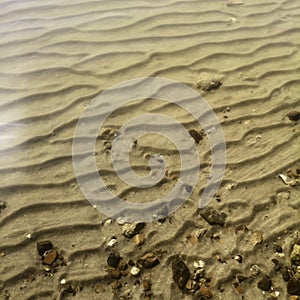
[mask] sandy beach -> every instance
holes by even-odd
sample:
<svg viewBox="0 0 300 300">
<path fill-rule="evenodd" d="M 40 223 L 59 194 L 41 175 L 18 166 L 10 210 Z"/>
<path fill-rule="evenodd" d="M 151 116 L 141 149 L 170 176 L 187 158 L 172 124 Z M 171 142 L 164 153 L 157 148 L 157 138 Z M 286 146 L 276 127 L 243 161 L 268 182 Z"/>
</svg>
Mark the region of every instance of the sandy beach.
<svg viewBox="0 0 300 300">
<path fill-rule="evenodd" d="M 101 0 L 25 1 L 3 0 L 0 4 L 0 153 L 0 299 L 8 300 L 67 299 L 148 299 L 216 299 L 220 300 L 285 299 L 293 300 L 300 299 L 300 162 L 299 158 L 300 78 L 300 2 L 296 0 L 244 0 L 136 1 Z M 211 165 L 211 150 L 207 135 L 195 118 L 182 108 L 159 99 L 140 99 L 115 111 L 98 132 L 95 152 L 97 168 L 108 188 L 124 200 L 136 203 L 149 202 L 162 197 L 172 190 L 180 177 L 180 156 L 174 144 L 161 136 L 149 135 L 139 138 L 129 157 L 133 170 L 142 175 L 149 174 L 148 158 L 153 154 L 163 155 L 167 163 L 167 171 L 162 181 L 154 187 L 142 189 L 123 183 L 114 170 L 110 156 L 112 141 L 124 123 L 145 113 L 160 113 L 175 119 L 189 131 L 201 136 L 195 144 L 201 161 L 198 181 L 191 195 L 180 208 L 165 218 L 144 224 L 125 225 L 99 212 L 83 195 L 77 182 L 72 163 L 72 144 L 76 125 L 83 111 L 97 95 L 114 85 L 131 79 L 145 77 L 161 77 L 180 82 L 193 89 L 203 97 L 212 108 L 221 124 L 226 142 L 226 170 L 220 187 L 206 207 L 198 209 L 198 201 L 210 177 Z"/>
</svg>

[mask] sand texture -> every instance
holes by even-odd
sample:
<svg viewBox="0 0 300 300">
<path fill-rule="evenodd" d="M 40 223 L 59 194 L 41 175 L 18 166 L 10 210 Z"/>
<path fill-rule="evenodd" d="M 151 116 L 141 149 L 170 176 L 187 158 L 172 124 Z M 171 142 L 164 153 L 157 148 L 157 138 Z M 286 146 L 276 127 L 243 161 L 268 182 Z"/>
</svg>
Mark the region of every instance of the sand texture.
<svg viewBox="0 0 300 300">
<path fill-rule="evenodd" d="M 209 299 L 212 292 L 212 299 L 290 299 L 287 289 L 288 281 L 298 284 L 297 261 L 291 262 L 291 253 L 300 237 L 300 222 L 299 151 L 299 121 L 286 117 L 290 111 L 300 111 L 300 2 L 296 0 L 194 0 L 186 1 L 164 0 L 125 1 L 113 0 L 14 1 L 4 0 L 0 2 L 0 174 L 0 299 L 22 300 L 53 299 Z M 218 193 L 204 210 L 198 210 L 198 200 L 210 176 L 211 156 L 209 144 L 206 136 L 196 145 L 201 163 L 198 182 L 192 194 L 183 206 L 164 220 L 145 224 L 137 237 L 124 237 L 123 227 L 98 211 L 85 199 L 76 181 L 72 161 L 72 145 L 75 126 L 84 109 L 96 95 L 115 84 L 135 78 L 148 76 L 169 78 L 185 84 L 199 92 L 214 110 L 223 128 L 227 149 L 227 163 L 224 177 Z M 174 144 L 164 138 L 150 135 L 141 138 L 130 155 L 131 165 L 137 173 L 145 175 L 149 173 L 148 156 L 154 153 L 165 155 L 168 164 L 168 172 L 160 184 L 148 189 L 141 189 L 127 185 L 115 174 L 110 158 L 110 138 L 104 133 L 117 131 L 124 122 L 145 113 L 162 113 L 174 118 L 189 130 L 202 131 L 197 121 L 183 109 L 159 99 L 142 99 L 114 112 L 99 132 L 96 147 L 96 160 L 99 171 L 110 190 L 127 201 L 145 202 L 160 198 L 172 190 L 180 175 L 180 158 Z M 209 208 L 224 216 L 224 222 L 209 222 L 202 216 Z M 41 257 L 37 250 L 37 242 L 50 240 L 54 248 Z M 218 78 L 223 85 L 210 89 L 202 85 L 208 78 Z M 264 291 L 257 285 L 266 275 L 271 279 L 271 287 Z M 117 253 L 128 266 L 108 266 L 108 258 L 118 260 Z M 134 265 L 142 272 L 136 276 L 128 274 Z M 278 174 L 286 175 L 294 184 L 285 184 Z M 106 244 L 114 237 L 118 243 L 110 247 Z M 178 276 L 191 278 L 180 278 L 184 286 L 177 287 Z M 284 269 L 291 277 L 283 280 Z M 145 279 L 153 284 L 149 290 Z"/>
</svg>

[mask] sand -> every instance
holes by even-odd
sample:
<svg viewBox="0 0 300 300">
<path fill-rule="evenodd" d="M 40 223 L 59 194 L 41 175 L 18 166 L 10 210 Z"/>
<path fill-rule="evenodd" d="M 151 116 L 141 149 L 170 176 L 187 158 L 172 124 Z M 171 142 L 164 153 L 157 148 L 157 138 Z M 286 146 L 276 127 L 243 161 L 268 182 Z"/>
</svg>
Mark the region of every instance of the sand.
<svg viewBox="0 0 300 300">
<path fill-rule="evenodd" d="M 206 1 L 39 1 L 1 1 L 0 25 L 0 82 L 1 88 L 0 193 L 5 205 L 0 214 L 0 299 L 131 299 L 123 295 L 130 293 L 132 299 L 145 299 L 143 295 L 142 278 L 152 281 L 152 299 L 199 299 L 199 296 L 184 293 L 174 284 L 171 264 L 177 254 L 193 274 L 195 261 L 205 261 L 206 280 L 204 284 L 213 294 L 213 299 L 267 299 L 271 294 L 277 299 L 289 299 L 285 283 L 280 273 L 274 270 L 274 257 L 291 269 L 290 255 L 292 246 L 299 237 L 299 186 L 294 187 L 284 184 L 278 175 L 299 168 L 299 123 L 286 118 L 287 112 L 300 110 L 300 30 L 299 25 L 300 5 L 298 0 Z M 93 207 L 81 193 L 75 177 L 72 162 L 72 143 L 75 126 L 83 110 L 96 95 L 115 84 L 135 78 L 149 76 L 169 78 L 185 84 L 199 92 L 214 110 L 222 126 L 227 145 L 227 161 L 225 174 L 217 196 L 213 197 L 208 207 L 227 214 L 224 226 L 212 226 L 201 216 L 197 206 L 199 198 L 209 177 L 210 167 L 210 148 L 206 137 L 197 146 L 201 162 L 198 182 L 192 194 L 185 204 L 161 224 L 155 222 L 147 224 L 141 231 L 145 238 L 144 245 L 136 246 L 134 240 L 123 236 L 122 227 L 116 222 L 104 224 L 108 218 Z M 145 190 L 129 187 L 116 176 L 99 135 L 108 128 L 118 130 L 126 120 L 148 112 L 163 113 L 175 118 L 188 129 L 202 130 L 197 121 L 185 111 L 159 100 L 143 99 L 117 111 L 107 122 L 99 134 L 97 145 L 97 165 L 110 189 L 126 200 L 136 202 L 151 201 L 160 197 L 172 189 L 180 172 L 179 157 L 173 144 L 152 136 L 139 140 L 131 158 L 132 167 L 142 174 L 147 174 L 147 155 L 155 152 L 167 156 L 169 175 L 160 185 Z M 124 276 L 119 280 L 122 286 L 115 291 L 111 285 L 114 281 L 106 271 L 108 255 L 112 251 L 118 252 L 124 260 L 136 262 L 145 253 L 151 252 L 159 258 L 159 264 L 149 269 L 144 269 L 138 277 Z M 53 272 L 45 271 L 36 247 L 37 241 L 50 240 L 65 262 Z M 223 85 L 211 92 L 198 89 L 197 84 L 204 72 L 209 77 L 220 76 Z M 271 278 L 273 291 L 264 292 L 256 286 L 266 274 Z M 107 243 L 114 235 L 119 243 L 111 249 L 107 247 Z M 253 274 L 253 265 L 258 265 L 261 274 Z M 249 278 L 237 284 L 237 275 Z M 274 250 L 275 245 L 283 247 L 283 254 Z M 207 233 L 195 239 L 199 231 Z M 240 254 L 242 262 L 232 258 Z"/>
</svg>

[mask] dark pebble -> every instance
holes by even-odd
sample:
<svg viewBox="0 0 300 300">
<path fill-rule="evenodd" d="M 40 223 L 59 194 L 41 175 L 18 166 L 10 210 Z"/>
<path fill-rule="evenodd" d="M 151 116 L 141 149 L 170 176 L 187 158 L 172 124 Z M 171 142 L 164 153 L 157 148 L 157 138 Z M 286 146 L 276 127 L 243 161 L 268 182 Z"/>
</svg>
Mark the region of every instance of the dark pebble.
<svg viewBox="0 0 300 300">
<path fill-rule="evenodd" d="M 45 255 L 43 259 L 43 263 L 48 265 L 52 265 L 56 260 L 58 256 L 58 252 L 55 250 L 51 250 L 46 254 Z"/>
<path fill-rule="evenodd" d="M 265 291 L 269 291 L 272 285 L 272 282 L 268 276 L 266 276 L 258 282 L 257 287 L 262 290 Z"/>
<path fill-rule="evenodd" d="M 297 121 L 300 120 L 300 112 L 296 111 L 292 111 L 288 113 L 287 116 L 289 119 L 289 120 L 293 121 Z"/>
<path fill-rule="evenodd" d="M 286 266 L 282 268 L 281 271 L 282 277 L 284 281 L 288 282 L 290 279 L 290 273 L 287 267 Z"/>
<path fill-rule="evenodd" d="M 107 260 L 107 264 L 112 267 L 116 267 L 114 268 L 118 267 L 119 263 L 121 259 L 121 256 L 120 258 L 119 254 L 114 253 L 110 253 L 110 254 Z"/>
<path fill-rule="evenodd" d="M 42 256 L 43 256 L 45 252 L 53 249 L 53 246 L 51 242 L 47 240 L 45 241 L 43 241 L 37 242 L 37 250 L 39 255 Z"/>
<path fill-rule="evenodd" d="M 296 295 L 300 296 L 300 281 L 296 279 L 291 279 L 288 281 L 287 288 L 287 292 L 291 295 Z"/>
<path fill-rule="evenodd" d="M 177 258 L 173 261 L 172 265 L 173 279 L 176 285 L 181 289 L 183 289 L 190 278 L 190 272 L 188 268 L 185 263 Z"/>
<path fill-rule="evenodd" d="M 196 143 L 199 143 L 203 138 L 201 134 L 196 131 L 197 130 L 191 129 L 193 130 L 189 130 L 190 135 L 192 136 Z"/>
<path fill-rule="evenodd" d="M 219 213 L 219 212 L 213 209 L 209 209 L 204 212 L 200 214 L 210 225 L 217 225 L 224 226 L 226 218 L 227 218 L 227 214 L 223 212 Z"/>
<path fill-rule="evenodd" d="M 282 247 L 278 245 L 275 246 L 275 251 L 278 253 L 282 253 L 283 251 Z"/>
</svg>

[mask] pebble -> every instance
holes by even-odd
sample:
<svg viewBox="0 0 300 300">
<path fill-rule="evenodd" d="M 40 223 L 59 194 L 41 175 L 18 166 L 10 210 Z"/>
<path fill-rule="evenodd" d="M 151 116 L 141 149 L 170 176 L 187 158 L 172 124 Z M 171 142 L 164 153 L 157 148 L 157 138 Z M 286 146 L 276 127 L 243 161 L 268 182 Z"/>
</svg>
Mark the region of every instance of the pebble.
<svg viewBox="0 0 300 300">
<path fill-rule="evenodd" d="M 108 247 L 112 247 L 118 243 L 116 238 L 112 238 L 107 244 Z"/>
<path fill-rule="evenodd" d="M 242 257 L 241 255 L 237 255 L 233 257 L 234 259 L 240 263 L 242 263 L 243 258 Z"/>
<path fill-rule="evenodd" d="M 290 300 L 300 300 L 300 297 L 295 295 L 291 295 L 293 296 L 290 296 Z"/>
<path fill-rule="evenodd" d="M 151 290 L 152 284 L 150 281 L 145 279 L 145 280 L 142 281 L 142 283 L 144 291 L 148 291 Z"/>
<path fill-rule="evenodd" d="M 203 90 L 204 91 L 210 91 L 218 89 L 222 84 L 222 83 L 221 79 L 216 76 L 212 77 L 211 77 L 206 73 L 201 73 L 200 76 L 200 78 L 196 85 L 197 87 L 198 88 Z"/>
<path fill-rule="evenodd" d="M 299 266 L 300 264 L 300 245 L 296 244 L 294 244 L 293 247 L 293 249 L 290 256 L 291 261 L 294 265 Z"/>
<path fill-rule="evenodd" d="M 291 295 L 295 295 L 300 296 L 300 281 L 296 279 L 293 278 L 288 281 L 287 288 L 287 292 Z"/>
<path fill-rule="evenodd" d="M 136 245 L 136 246 L 140 246 L 144 244 L 145 240 L 145 238 L 143 234 L 138 234 L 134 236 L 134 241 Z"/>
<path fill-rule="evenodd" d="M 66 279 L 61 279 L 60 283 L 61 285 L 65 285 L 66 283 Z"/>
<path fill-rule="evenodd" d="M 51 242 L 47 240 L 43 241 L 41 241 L 37 242 L 37 249 L 38 253 L 40 256 L 44 255 L 45 252 L 51 250 L 52 250 L 53 246 Z"/>
<path fill-rule="evenodd" d="M 257 285 L 258 288 L 264 291 L 269 291 L 271 289 L 272 283 L 272 282 L 268 276 L 266 276 L 260 280 Z"/>
<path fill-rule="evenodd" d="M 110 253 L 110 254 L 107 260 L 107 264 L 112 267 L 116 267 L 114 268 L 118 267 L 119 263 L 121 260 L 121 258 L 119 254 L 115 253 Z"/>
<path fill-rule="evenodd" d="M 185 263 L 178 258 L 177 258 L 173 261 L 172 266 L 173 279 L 176 285 L 181 289 L 183 289 L 187 283 L 190 278 L 190 272 L 188 268 Z"/>
<path fill-rule="evenodd" d="M 142 266 L 143 268 L 147 268 L 148 269 L 153 267 L 159 264 L 159 260 L 157 256 L 155 254 L 151 253 L 147 253 L 144 255 L 139 259 L 138 260 L 138 264 Z"/>
<path fill-rule="evenodd" d="M 127 223 L 123 225 L 122 230 L 123 235 L 128 238 L 131 238 L 137 234 L 144 228 L 145 224 L 146 223 L 137 222 L 135 222 L 131 224 Z"/>
<path fill-rule="evenodd" d="M 189 133 L 195 141 L 197 143 L 199 143 L 203 138 L 203 137 L 200 133 L 193 129 L 189 130 Z"/>
<path fill-rule="evenodd" d="M 223 212 L 220 213 L 214 209 L 209 209 L 204 212 L 200 214 L 210 225 L 217 225 L 224 226 L 226 218 L 227 218 L 227 214 Z"/>
<path fill-rule="evenodd" d="M 47 254 L 47 252 L 44 254 L 43 263 L 48 265 L 52 265 L 54 263 L 58 256 L 58 252 L 55 250 L 50 250 Z"/>
<path fill-rule="evenodd" d="M 132 267 L 131 271 L 130 269 L 130 274 L 133 276 L 137 276 L 141 273 L 141 269 L 137 267 Z"/>
<path fill-rule="evenodd" d="M 208 299 L 212 298 L 213 296 L 212 292 L 211 291 L 208 287 L 202 286 L 201 286 L 199 290 L 199 295 Z"/>
<path fill-rule="evenodd" d="M 300 120 L 300 112 L 296 111 L 292 111 L 288 113 L 287 116 L 289 119 L 289 120 L 293 121 L 297 121 Z"/>
<path fill-rule="evenodd" d="M 252 236 L 252 240 L 255 246 L 256 245 L 262 244 L 263 240 L 263 235 L 261 231 L 256 231 L 254 232 L 253 232 Z"/>
<path fill-rule="evenodd" d="M 260 272 L 260 269 L 258 265 L 252 265 L 250 269 L 250 273 L 251 272 L 253 276 L 257 276 Z"/>
<path fill-rule="evenodd" d="M 6 202 L 2 201 L 0 201 L 0 211 L 5 209 L 7 206 Z"/>
<path fill-rule="evenodd" d="M 197 261 L 199 262 L 194 262 L 194 267 L 197 269 L 203 269 L 205 266 L 205 262 L 201 260 Z"/>
<path fill-rule="evenodd" d="M 110 275 L 111 277 L 115 279 L 119 279 L 122 275 L 121 271 L 115 268 L 107 268 L 106 270 Z"/>
</svg>

